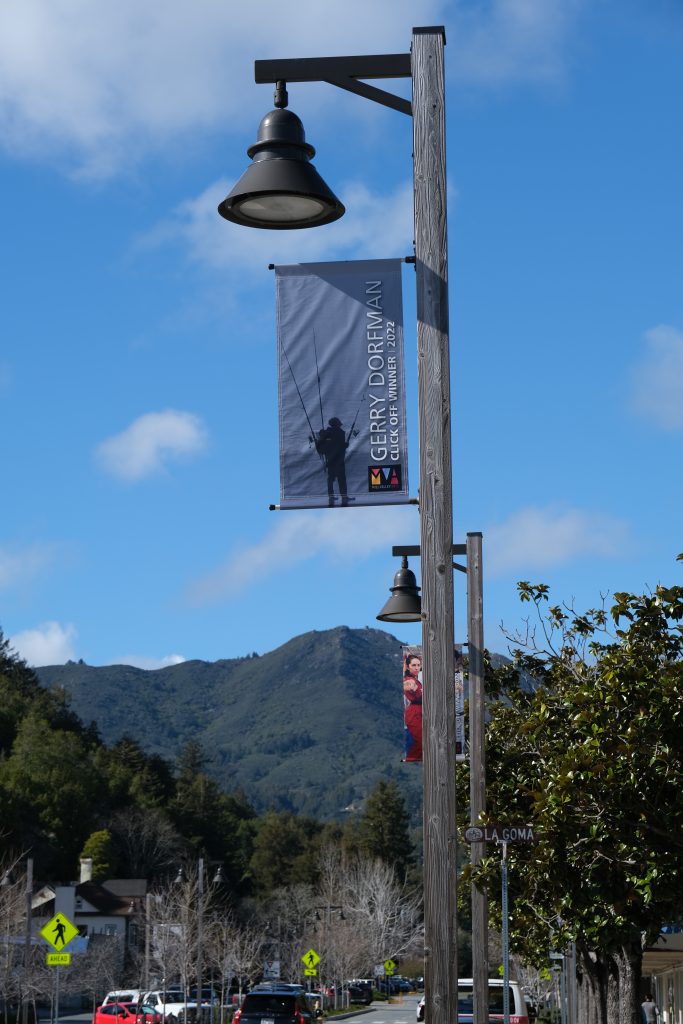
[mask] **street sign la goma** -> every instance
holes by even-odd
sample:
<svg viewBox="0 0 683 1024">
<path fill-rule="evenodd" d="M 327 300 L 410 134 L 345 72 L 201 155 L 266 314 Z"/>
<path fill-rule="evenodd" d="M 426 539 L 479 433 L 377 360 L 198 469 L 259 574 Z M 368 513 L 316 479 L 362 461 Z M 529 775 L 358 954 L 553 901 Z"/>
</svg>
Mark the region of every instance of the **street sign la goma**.
<svg viewBox="0 0 683 1024">
<path fill-rule="evenodd" d="M 472 826 L 465 830 L 464 837 L 467 842 L 533 842 L 535 838 L 533 827 L 525 825 L 510 825 L 506 826 L 491 824 Z"/>
</svg>

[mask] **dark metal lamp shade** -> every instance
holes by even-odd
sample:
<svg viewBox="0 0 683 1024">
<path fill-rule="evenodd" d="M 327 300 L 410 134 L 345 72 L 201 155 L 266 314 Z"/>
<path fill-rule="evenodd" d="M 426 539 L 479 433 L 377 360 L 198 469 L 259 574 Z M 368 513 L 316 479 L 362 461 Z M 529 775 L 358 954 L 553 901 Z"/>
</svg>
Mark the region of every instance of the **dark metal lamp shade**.
<svg viewBox="0 0 683 1024">
<path fill-rule="evenodd" d="M 381 621 L 394 622 L 402 622 L 421 621 L 421 601 L 415 575 L 408 567 L 407 557 L 403 556 L 401 568 L 395 573 L 394 584 L 390 589 L 392 595 L 376 618 Z"/>
<path fill-rule="evenodd" d="M 218 211 L 225 219 L 247 226 L 271 229 L 295 229 L 316 226 L 332 222 L 344 214 L 345 208 L 329 188 L 310 162 L 316 151 L 306 142 L 302 122 L 294 113 L 286 109 L 275 109 L 264 117 L 259 127 L 257 142 L 246 151 L 253 161 L 231 192 L 218 206 Z"/>
</svg>

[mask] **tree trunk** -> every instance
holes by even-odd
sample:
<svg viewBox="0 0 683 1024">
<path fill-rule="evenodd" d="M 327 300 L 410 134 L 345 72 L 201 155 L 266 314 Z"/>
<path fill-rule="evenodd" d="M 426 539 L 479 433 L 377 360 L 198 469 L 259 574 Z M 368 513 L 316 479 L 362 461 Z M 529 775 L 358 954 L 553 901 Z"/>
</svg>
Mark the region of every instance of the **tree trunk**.
<svg viewBox="0 0 683 1024">
<path fill-rule="evenodd" d="M 641 1024 L 640 990 L 642 953 L 639 935 L 633 939 L 631 943 L 622 947 L 613 957 L 614 969 L 611 973 L 616 975 L 618 998 L 615 1016 L 609 1016 L 607 1024 Z"/>
<path fill-rule="evenodd" d="M 620 1002 L 619 981 L 618 956 L 611 955 L 607 967 L 607 1011 L 606 1024 L 630 1024 L 630 1019 L 625 1017 L 622 1021 L 620 1014 L 621 1007 Z"/>
<path fill-rule="evenodd" d="M 608 1024 L 607 1011 L 607 965 L 594 954 L 582 948 L 577 948 L 578 1013 L 576 1018 L 583 1024 Z"/>
<path fill-rule="evenodd" d="M 603 958 L 582 948 L 577 948 L 578 1020 L 581 1024 L 641 1024 L 640 991 L 642 955 L 639 937 L 634 937 L 633 941 L 608 958 Z"/>
</svg>

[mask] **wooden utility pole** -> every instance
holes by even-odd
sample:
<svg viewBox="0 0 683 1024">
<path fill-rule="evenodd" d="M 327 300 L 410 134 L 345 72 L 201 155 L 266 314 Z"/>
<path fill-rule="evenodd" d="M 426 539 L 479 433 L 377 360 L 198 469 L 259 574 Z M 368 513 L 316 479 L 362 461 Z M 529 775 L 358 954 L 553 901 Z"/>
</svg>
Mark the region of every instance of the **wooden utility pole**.
<svg viewBox="0 0 683 1024">
<path fill-rule="evenodd" d="M 453 1024 L 457 1019 L 457 974 L 454 624 L 452 555 L 453 531 L 446 193 L 444 30 L 440 27 L 413 29 L 412 54 L 414 169 L 414 215 L 417 291 L 417 317 L 422 604 L 423 704 L 425 989 L 429 1024 Z"/>
</svg>

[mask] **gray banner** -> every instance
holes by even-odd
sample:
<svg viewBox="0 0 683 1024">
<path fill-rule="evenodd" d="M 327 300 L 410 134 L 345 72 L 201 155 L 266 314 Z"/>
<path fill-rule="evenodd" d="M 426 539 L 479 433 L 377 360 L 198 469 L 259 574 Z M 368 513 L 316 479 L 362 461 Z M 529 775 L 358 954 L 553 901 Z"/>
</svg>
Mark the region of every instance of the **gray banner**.
<svg viewBox="0 0 683 1024">
<path fill-rule="evenodd" d="M 276 266 L 280 453 L 280 508 L 340 507 L 408 502 L 408 492 L 401 267 L 400 259 Z"/>
</svg>

